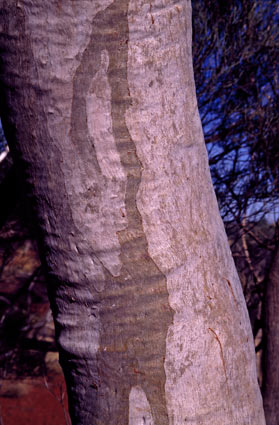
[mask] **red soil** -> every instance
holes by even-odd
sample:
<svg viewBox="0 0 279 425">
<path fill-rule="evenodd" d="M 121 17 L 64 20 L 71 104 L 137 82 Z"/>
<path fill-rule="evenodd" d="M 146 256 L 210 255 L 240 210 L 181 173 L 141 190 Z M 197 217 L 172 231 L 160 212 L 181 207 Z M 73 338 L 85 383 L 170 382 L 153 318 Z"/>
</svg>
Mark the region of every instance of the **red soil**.
<svg viewBox="0 0 279 425">
<path fill-rule="evenodd" d="M 47 378 L 47 383 L 41 378 L 30 379 L 15 382 L 10 388 L 7 382 L 2 385 L 7 387 L 5 396 L 0 397 L 1 416 L 0 421 L 0 425 L 69 425 L 70 421 L 67 422 L 63 410 L 63 403 L 67 410 L 67 399 L 64 378 L 60 375 Z M 15 388 L 18 384 L 18 390 Z"/>
</svg>

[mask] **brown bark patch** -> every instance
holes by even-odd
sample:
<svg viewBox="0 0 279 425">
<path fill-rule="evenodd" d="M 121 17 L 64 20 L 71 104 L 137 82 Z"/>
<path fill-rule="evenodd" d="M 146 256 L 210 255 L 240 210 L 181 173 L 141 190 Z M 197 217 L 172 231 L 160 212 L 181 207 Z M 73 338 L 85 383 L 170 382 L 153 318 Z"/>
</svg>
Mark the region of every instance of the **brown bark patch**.
<svg viewBox="0 0 279 425">
<path fill-rule="evenodd" d="M 155 425 L 165 425 L 169 424 L 165 395 L 165 383 L 166 379 L 164 365 L 167 332 L 172 320 L 173 314 L 169 305 L 166 278 L 150 256 L 141 218 L 136 201 L 137 195 L 141 181 L 142 165 L 137 155 L 135 144 L 126 125 L 125 114 L 131 102 L 127 78 L 128 46 L 129 35 L 128 20 L 128 1 L 117 0 L 106 9 L 97 14 L 92 25 L 91 38 L 75 76 L 71 136 L 81 155 L 91 156 L 92 162 L 98 175 L 98 182 L 103 181 L 95 150 L 93 139 L 89 152 L 82 152 L 83 141 L 89 138 L 87 127 L 85 96 L 90 88 L 90 84 L 100 65 L 102 50 L 109 53 L 108 77 L 111 88 L 111 110 L 113 134 L 121 160 L 121 164 L 127 175 L 125 203 L 127 227 L 117 233 L 121 248 L 120 258 L 122 265 L 120 277 L 113 277 L 105 267 L 106 284 L 102 294 L 95 293 L 94 297 L 99 310 L 101 325 L 100 346 L 95 363 L 90 364 L 92 380 L 83 403 L 92 405 L 85 423 L 128 425 L 129 395 L 132 386 L 140 386 L 144 391 L 151 407 Z M 69 388 L 74 388 L 70 383 Z"/>
</svg>

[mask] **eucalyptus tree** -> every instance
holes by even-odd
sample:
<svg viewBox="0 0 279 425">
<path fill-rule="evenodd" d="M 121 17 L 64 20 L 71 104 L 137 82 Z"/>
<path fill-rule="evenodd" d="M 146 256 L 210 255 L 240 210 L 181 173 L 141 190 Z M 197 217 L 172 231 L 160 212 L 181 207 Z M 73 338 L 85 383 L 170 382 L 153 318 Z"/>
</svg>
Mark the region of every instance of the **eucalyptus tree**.
<svg viewBox="0 0 279 425">
<path fill-rule="evenodd" d="M 197 105 L 192 65 L 191 1 L 101 0 L 15 2 L 1 0 L 2 113 L 5 130 L 14 157 L 21 169 L 36 211 L 40 235 L 41 254 L 48 273 L 49 289 L 61 362 L 66 378 L 73 424 L 151 425 L 212 424 L 265 424 L 260 393 L 257 385 L 253 339 L 241 286 L 235 269 L 210 178 L 208 162 Z"/>
</svg>

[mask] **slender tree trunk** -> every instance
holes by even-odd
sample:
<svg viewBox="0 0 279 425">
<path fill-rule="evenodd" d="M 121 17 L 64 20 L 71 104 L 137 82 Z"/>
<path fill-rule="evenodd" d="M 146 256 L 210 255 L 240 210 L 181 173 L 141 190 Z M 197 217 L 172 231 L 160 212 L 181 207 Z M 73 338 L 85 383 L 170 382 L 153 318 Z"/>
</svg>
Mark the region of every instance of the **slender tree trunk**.
<svg viewBox="0 0 279 425">
<path fill-rule="evenodd" d="M 279 403 L 279 366 L 278 362 L 279 344 L 279 244 L 278 244 L 275 251 L 271 267 L 266 285 L 266 291 L 264 303 L 264 336 L 263 359 L 263 393 L 264 407 L 267 425 L 278 425 L 279 421 L 279 413 L 278 409 Z"/>
<path fill-rule="evenodd" d="M 232 259 L 210 179 L 207 156 L 197 107 L 191 57 L 191 9 L 189 0 L 146 0 L 2 1 L 2 94 L 5 104 L 2 111 L 7 135 L 14 154 L 20 161 L 33 198 L 42 235 L 42 254 L 46 262 L 50 281 L 49 292 L 53 310 L 61 361 L 67 382 L 73 424 L 150 425 L 179 425 L 183 423 L 214 425 L 264 425 L 262 402 L 257 383 L 253 342 L 247 311 L 238 277 Z"/>
</svg>

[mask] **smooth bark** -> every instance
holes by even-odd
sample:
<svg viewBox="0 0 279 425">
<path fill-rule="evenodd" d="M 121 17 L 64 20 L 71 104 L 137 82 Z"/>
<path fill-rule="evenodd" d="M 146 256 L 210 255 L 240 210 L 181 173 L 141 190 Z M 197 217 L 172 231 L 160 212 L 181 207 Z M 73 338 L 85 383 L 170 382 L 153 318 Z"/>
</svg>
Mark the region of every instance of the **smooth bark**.
<svg viewBox="0 0 279 425">
<path fill-rule="evenodd" d="M 2 111 L 6 133 L 15 157 L 19 159 L 32 194 L 42 235 L 42 251 L 49 273 L 51 299 L 61 360 L 67 382 L 73 424 L 150 425 L 180 425 L 184 423 L 214 425 L 264 425 L 262 402 L 257 383 L 253 339 L 242 291 L 228 245 L 211 182 L 196 99 L 191 56 L 191 9 L 189 0 L 124 0 L 2 1 L 2 97 L 5 101 Z"/>
</svg>

